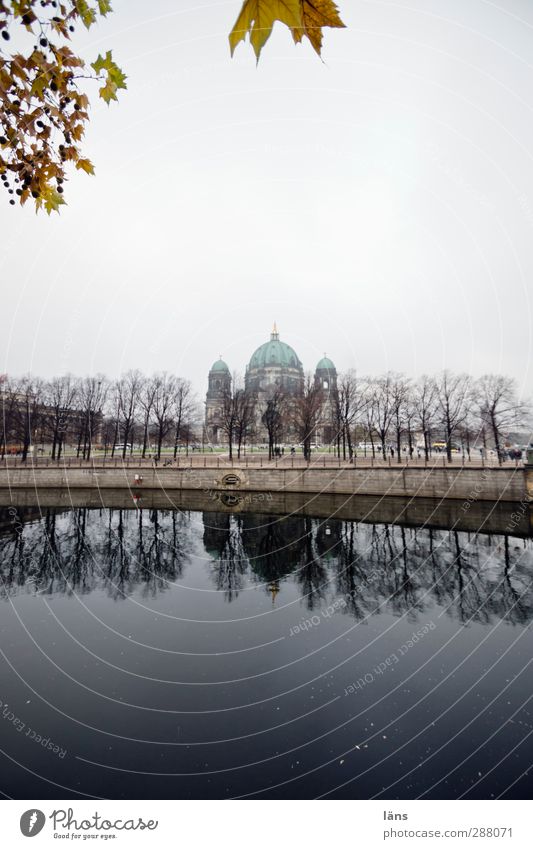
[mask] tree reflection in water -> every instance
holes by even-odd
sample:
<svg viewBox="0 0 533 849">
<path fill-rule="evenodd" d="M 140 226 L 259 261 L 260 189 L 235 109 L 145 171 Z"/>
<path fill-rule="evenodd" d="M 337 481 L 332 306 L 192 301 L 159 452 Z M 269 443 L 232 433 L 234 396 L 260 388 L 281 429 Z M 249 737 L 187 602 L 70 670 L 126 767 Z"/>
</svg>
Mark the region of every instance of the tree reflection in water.
<svg viewBox="0 0 533 849">
<path fill-rule="evenodd" d="M 487 623 L 498 617 L 516 625 L 530 622 L 533 602 L 530 577 L 533 558 L 531 541 L 500 535 L 403 527 L 389 524 L 366 524 L 334 519 L 316 519 L 296 514 L 282 517 L 245 512 L 215 512 L 193 513 L 185 511 L 137 509 L 47 509 L 41 514 L 34 508 L 1 508 L 0 513 L 0 569 L 3 597 L 19 592 L 88 593 L 99 587 L 118 600 L 138 590 L 147 597 L 165 591 L 193 562 L 193 554 L 203 542 L 204 553 L 201 568 L 207 569 L 215 588 L 231 603 L 250 582 L 260 585 L 274 598 L 285 582 L 294 582 L 309 611 L 317 609 L 333 595 L 344 600 L 343 610 L 357 620 L 379 610 L 414 617 L 435 604 L 449 610 L 449 615 L 463 622 L 476 621 Z"/>
<path fill-rule="evenodd" d="M 5 595 L 23 586 L 47 594 L 87 593 L 103 586 L 112 597 L 119 599 L 127 596 L 135 589 L 141 588 L 144 595 L 149 596 L 165 590 L 169 583 L 180 577 L 191 550 L 190 518 L 187 514 L 174 511 L 139 510 L 98 510 L 83 508 L 65 511 L 48 508 L 36 519 L 36 511 L 28 512 L 18 508 L 15 516 L 0 509 L 0 572 L 2 579 L 1 592 Z"/>
</svg>

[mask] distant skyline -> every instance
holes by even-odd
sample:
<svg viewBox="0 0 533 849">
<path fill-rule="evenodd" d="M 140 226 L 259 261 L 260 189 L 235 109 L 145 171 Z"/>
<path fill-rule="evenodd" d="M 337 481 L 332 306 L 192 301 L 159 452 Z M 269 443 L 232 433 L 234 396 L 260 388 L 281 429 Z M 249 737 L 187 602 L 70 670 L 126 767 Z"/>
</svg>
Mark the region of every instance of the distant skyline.
<svg viewBox="0 0 533 849">
<path fill-rule="evenodd" d="M 231 370 L 242 373 L 254 349 L 268 339 L 273 322 L 310 372 L 326 351 L 340 372 L 352 367 L 363 375 L 394 369 L 414 376 L 447 368 L 475 375 L 496 371 L 516 377 L 522 394 L 531 395 L 531 281 L 533 277 L 533 160 L 531 150 L 533 71 L 533 6 L 525 0 L 508 0 L 500 5 L 484 0 L 411 0 L 408 7 L 379 0 L 339 3 L 348 29 L 326 31 L 322 63 L 308 45 L 294 47 L 288 32 L 277 25 L 257 68 L 250 45 L 240 45 L 231 60 L 226 36 L 239 9 L 240 0 L 191 8 L 181 0 L 114 0 L 114 13 L 89 33 L 76 32 L 73 44 L 89 59 L 110 48 L 128 76 L 128 91 L 110 108 L 95 102 L 84 148 L 97 168 L 94 179 L 73 171 L 67 189 L 68 208 L 49 218 L 2 202 L 0 371 L 18 375 L 29 370 L 46 377 L 68 371 L 80 375 L 101 371 L 113 377 L 129 369 L 175 372 L 191 380 L 200 395 L 205 391 L 208 369 L 221 353 Z"/>
</svg>

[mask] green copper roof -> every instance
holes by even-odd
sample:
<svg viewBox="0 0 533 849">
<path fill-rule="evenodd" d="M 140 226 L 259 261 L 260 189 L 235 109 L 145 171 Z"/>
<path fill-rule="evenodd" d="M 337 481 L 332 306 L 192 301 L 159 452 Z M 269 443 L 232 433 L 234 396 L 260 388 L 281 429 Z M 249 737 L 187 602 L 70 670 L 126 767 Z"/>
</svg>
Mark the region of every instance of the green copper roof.
<svg viewBox="0 0 533 849">
<path fill-rule="evenodd" d="M 211 369 L 212 372 L 222 372 L 229 373 L 229 369 L 226 363 L 220 358 L 219 360 L 214 363 Z"/>
<path fill-rule="evenodd" d="M 297 355 L 291 346 L 279 340 L 279 335 L 275 326 L 270 340 L 257 349 L 252 356 L 249 365 L 249 369 L 263 368 L 271 366 L 289 367 L 297 369 L 301 369 L 302 365 Z"/>
<path fill-rule="evenodd" d="M 336 371 L 335 366 L 331 359 L 325 356 L 317 363 L 316 370 L 323 370 Z"/>
</svg>

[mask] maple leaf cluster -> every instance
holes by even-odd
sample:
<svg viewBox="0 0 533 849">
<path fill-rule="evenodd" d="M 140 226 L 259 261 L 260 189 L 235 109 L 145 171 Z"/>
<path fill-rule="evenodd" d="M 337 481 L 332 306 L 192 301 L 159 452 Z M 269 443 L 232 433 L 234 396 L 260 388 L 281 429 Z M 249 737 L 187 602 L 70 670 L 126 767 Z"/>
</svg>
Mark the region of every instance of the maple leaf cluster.
<svg viewBox="0 0 533 849">
<path fill-rule="evenodd" d="M 248 36 L 258 60 L 264 45 L 270 36 L 275 22 L 280 21 L 290 29 L 295 43 L 301 42 L 304 37 L 308 38 L 316 52 L 321 55 L 323 27 L 341 28 L 345 26 L 340 18 L 338 8 L 332 0 L 245 0 L 240 13 L 229 37 L 232 56 L 237 45 Z"/>
<path fill-rule="evenodd" d="M 100 16 L 105 16 L 112 10 L 108 0 L 90 3 L 85 0 L 13 0 L 9 3 L 0 0 L 0 178 L 13 206 L 18 198 L 22 205 L 31 197 L 38 209 L 44 208 L 49 213 L 64 204 L 64 187 L 67 166 L 72 163 L 77 169 L 93 175 L 94 168 L 90 160 L 83 156 L 80 146 L 88 120 L 89 97 L 80 87 L 87 80 L 100 81 L 99 96 L 108 104 L 117 98 L 117 90 L 126 88 L 125 76 L 113 60 L 111 51 L 97 58 L 88 69 L 85 62 L 71 50 L 67 42 L 79 23 L 89 29 Z M 9 52 L 13 36 L 29 45 L 26 51 Z"/>
<path fill-rule="evenodd" d="M 0 0 L 0 179 L 14 206 L 17 197 L 22 205 L 32 197 L 38 210 L 43 208 L 49 213 L 64 204 L 64 185 L 67 166 L 71 164 L 88 174 L 95 173 L 91 161 L 83 155 L 80 147 L 88 120 L 89 98 L 81 86 L 87 79 L 101 82 L 98 94 L 107 104 L 117 99 L 117 91 L 126 88 L 126 77 L 113 59 L 111 50 L 100 56 L 87 67 L 85 61 L 71 50 L 68 43 L 78 23 L 89 28 L 112 10 L 108 0 Z M 279 21 L 289 27 L 296 44 L 307 37 L 317 53 L 321 55 L 323 27 L 344 27 L 334 0 L 245 0 L 229 38 L 232 55 L 239 42 L 249 37 L 257 58 L 271 33 L 275 22 Z M 13 31 L 30 45 L 26 50 L 10 51 Z"/>
</svg>

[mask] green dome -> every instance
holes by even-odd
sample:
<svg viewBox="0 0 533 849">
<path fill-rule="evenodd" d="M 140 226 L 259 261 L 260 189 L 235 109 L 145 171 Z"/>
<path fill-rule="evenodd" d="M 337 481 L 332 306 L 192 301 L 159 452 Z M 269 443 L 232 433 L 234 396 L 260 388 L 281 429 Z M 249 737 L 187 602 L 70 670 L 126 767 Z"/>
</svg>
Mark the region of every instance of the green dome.
<svg viewBox="0 0 533 849">
<path fill-rule="evenodd" d="M 318 363 L 316 367 L 316 371 L 322 370 L 335 371 L 335 366 L 333 362 L 328 357 L 324 356 Z"/>
<path fill-rule="evenodd" d="M 220 372 L 229 373 L 229 369 L 226 363 L 220 358 L 219 360 L 214 363 L 211 369 L 211 372 Z"/>
<path fill-rule="evenodd" d="M 259 347 L 252 356 L 249 365 L 249 369 L 258 369 L 273 366 L 288 368 L 301 369 L 302 365 L 297 355 L 291 346 L 279 340 L 279 335 L 275 327 L 270 340 Z"/>
</svg>

